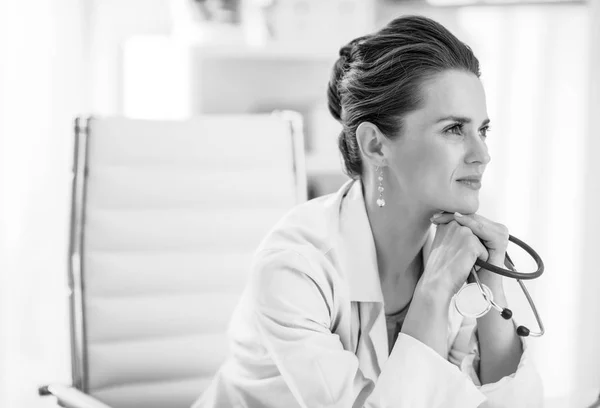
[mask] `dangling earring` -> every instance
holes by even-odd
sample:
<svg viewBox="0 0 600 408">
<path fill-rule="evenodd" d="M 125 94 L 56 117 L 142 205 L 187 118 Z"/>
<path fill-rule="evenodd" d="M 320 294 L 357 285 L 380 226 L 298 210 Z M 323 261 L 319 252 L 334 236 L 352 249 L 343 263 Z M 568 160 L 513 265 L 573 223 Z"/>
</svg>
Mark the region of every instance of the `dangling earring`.
<svg viewBox="0 0 600 408">
<path fill-rule="evenodd" d="M 384 189 L 383 184 L 383 171 L 381 168 L 381 172 L 379 166 L 376 166 L 376 172 L 380 171 L 378 178 L 379 182 L 378 190 L 379 192 L 379 197 L 376 202 L 379 207 L 384 207 L 385 205 L 385 201 L 383 197 L 383 193 Z"/>
</svg>

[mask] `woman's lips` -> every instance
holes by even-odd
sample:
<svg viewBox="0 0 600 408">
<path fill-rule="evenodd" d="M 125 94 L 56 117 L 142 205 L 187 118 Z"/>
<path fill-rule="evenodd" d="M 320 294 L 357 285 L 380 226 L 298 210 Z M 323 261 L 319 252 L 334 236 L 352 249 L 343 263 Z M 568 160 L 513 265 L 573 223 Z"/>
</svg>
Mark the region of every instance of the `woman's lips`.
<svg viewBox="0 0 600 408">
<path fill-rule="evenodd" d="M 457 182 L 468 188 L 472 189 L 473 190 L 479 190 L 481 187 L 481 181 L 473 180 L 457 180 Z"/>
</svg>

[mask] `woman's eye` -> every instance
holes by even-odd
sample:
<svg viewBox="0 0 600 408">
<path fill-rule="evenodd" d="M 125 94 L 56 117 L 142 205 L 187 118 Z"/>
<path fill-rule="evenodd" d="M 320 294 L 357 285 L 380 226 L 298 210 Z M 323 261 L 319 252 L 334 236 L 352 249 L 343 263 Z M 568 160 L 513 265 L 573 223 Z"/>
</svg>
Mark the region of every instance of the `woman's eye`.
<svg viewBox="0 0 600 408">
<path fill-rule="evenodd" d="M 489 126 L 483 127 L 485 128 L 480 129 L 480 135 L 485 138 L 488 136 L 488 132 L 491 130 Z"/>
<path fill-rule="evenodd" d="M 463 125 L 461 124 L 456 124 L 446 130 L 446 131 L 444 132 L 458 135 L 462 135 L 463 127 Z"/>
</svg>

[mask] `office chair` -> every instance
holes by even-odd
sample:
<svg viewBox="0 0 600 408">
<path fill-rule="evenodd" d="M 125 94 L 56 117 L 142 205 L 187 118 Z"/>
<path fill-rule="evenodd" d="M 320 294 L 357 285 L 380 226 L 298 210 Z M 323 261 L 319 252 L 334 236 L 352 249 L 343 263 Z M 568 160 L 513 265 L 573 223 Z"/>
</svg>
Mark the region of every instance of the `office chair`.
<svg viewBox="0 0 600 408">
<path fill-rule="evenodd" d="M 40 387 L 39 394 L 56 396 L 59 406 L 71 408 L 187 408 L 200 396 L 226 357 L 228 349 L 226 332 L 230 316 L 243 289 L 254 251 L 268 231 L 291 207 L 306 200 L 306 182 L 302 120 L 299 114 L 287 111 L 270 114 L 234 115 L 206 115 L 183 121 L 150 121 L 113 117 L 76 119 L 73 176 L 69 274 L 72 363 L 72 385 L 53 384 Z"/>
</svg>

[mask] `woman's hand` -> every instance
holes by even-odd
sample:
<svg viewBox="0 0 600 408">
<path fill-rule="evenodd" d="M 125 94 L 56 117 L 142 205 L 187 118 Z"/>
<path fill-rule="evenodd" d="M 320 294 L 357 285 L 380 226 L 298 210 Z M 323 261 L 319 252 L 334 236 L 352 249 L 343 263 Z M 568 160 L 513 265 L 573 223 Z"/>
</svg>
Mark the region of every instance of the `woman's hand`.
<svg viewBox="0 0 600 408">
<path fill-rule="evenodd" d="M 485 247 L 469 227 L 451 219 L 445 214 L 437 218 L 444 222 L 439 222 L 429 257 L 418 285 L 421 294 L 430 293 L 440 303 L 440 307 L 445 307 L 456 292 L 462 287 L 477 259 L 488 260 L 489 256 Z M 465 225 L 469 221 L 462 221 Z"/>
<path fill-rule="evenodd" d="M 509 232 L 507 227 L 502 224 L 494 222 L 478 214 L 470 214 L 462 215 L 458 213 L 441 213 L 431 219 L 434 224 L 443 225 L 455 220 L 457 223 L 470 229 L 473 234 L 478 237 L 485 247 L 488 254 L 487 262 L 496 266 L 504 267 L 504 261 L 509 239 Z M 496 279 L 499 283 L 501 280 L 501 276 L 494 274 L 486 279 Z"/>
<path fill-rule="evenodd" d="M 475 235 L 479 237 L 487 249 L 489 255 L 488 262 L 498 266 L 504 266 L 504 261 L 509 239 L 509 232 L 507 227 L 502 224 L 494 222 L 478 214 L 472 214 L 464 215 L 457 213 L 442 213 L 438 216 L 431 219 L 434 224 L 445 224 L 453 220 L 460 224 L 469 228 Z"/>
</svg>

